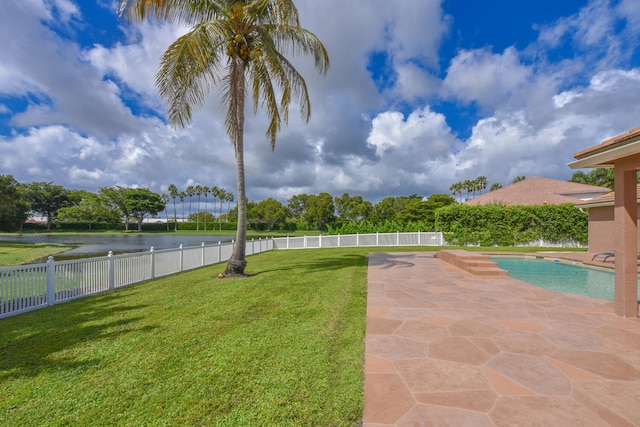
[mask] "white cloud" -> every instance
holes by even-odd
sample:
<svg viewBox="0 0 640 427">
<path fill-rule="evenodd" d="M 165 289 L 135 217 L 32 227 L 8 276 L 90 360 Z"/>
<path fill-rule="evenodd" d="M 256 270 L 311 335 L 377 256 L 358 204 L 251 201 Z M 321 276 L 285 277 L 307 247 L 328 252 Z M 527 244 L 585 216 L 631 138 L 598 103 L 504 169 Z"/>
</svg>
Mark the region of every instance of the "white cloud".
<svg viewBox="0 0 640 427">
<path fill-rule="evenodd" d="M 518 53 L 514 48 L 508 48 L 501 54 L 494 54 L 488 49 L 481 49 L 469 51 L 461 51 L 452 61 L 447 71 L 447 75 L 443 82 L 443 93 L 445 97 L 455 99 L 465 103 L 477 103 L 483 108 L 493 109 L 502 104 L 521 99 L 523 92 L 527 90 L 533 76 L 531 68 L 521 64 Z"/>
</svg>

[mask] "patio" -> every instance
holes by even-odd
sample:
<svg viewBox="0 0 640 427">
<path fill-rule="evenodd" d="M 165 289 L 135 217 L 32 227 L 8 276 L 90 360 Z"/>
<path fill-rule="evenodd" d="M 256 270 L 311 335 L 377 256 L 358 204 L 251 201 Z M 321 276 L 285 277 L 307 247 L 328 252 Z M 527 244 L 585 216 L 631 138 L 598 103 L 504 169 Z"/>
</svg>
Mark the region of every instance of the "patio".
<svg viewBox="0 0 640 427">
<path fill-rule="evenodd" d="M 640 392 L 640 321 L 637 317 L 623 318 L 614 314 L 614 302 L 551 292 L 508 277 L 481 277 L 472 275 L 435 258 L 433 252 L 415 253 L 373 253 L 369 256 L 367 324 L 365 359 L 365 407 L 363 427 L 431 425 L 470 426 L 554 425 L 615 426 L 640 426 L 640 406 L 636 403 Z M 571 255 L 580 260 L 590 259 L 589 253 Z"/>
</svg>

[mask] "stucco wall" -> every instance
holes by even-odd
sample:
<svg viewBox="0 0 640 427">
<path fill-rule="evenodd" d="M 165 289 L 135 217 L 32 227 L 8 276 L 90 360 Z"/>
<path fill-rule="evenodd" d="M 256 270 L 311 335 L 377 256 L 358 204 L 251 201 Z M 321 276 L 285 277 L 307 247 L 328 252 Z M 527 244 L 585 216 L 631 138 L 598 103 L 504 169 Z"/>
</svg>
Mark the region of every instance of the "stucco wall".
<svg viewBox="0 0 640 427">
<path fill-rule="evenodd" d="M 607 207 L 595 207 L 589 209 L 588 244 L 590 253 L 612 252 L 615 246 L 614 229 L 614 211 L 612 206 Z M 640 205 L 638 208 L 638 215 L 640 218 Z M 638 243 L 640 248 L 640 236 L 639 234 Z"/>
</svg>

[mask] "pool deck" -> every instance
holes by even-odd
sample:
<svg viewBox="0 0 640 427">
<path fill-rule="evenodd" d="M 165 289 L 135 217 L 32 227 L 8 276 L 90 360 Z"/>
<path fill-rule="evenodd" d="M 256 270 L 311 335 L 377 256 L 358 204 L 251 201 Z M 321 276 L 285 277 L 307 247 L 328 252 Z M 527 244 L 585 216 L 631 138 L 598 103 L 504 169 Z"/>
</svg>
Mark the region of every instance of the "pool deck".
<svg viewBox="0 0 640 427">
<path fill-rule="evenodd" d="M 364 427 L 402 426 L 571 426 L 640 426 L 640 319 L 619 318 L 613 311 L 613 302 L 548 291 L 508 277 L 484 277 L 472 275 L 434 257 L 434 252 L 374 253 L 369 255 L 367 322 L 365 358 L 365 394 Z M 558 255 L 559 258 L 588 262 L 592 256 L 584 253 Z M 598 263 L 611 268 L 612 262 Z"/>
</svg>

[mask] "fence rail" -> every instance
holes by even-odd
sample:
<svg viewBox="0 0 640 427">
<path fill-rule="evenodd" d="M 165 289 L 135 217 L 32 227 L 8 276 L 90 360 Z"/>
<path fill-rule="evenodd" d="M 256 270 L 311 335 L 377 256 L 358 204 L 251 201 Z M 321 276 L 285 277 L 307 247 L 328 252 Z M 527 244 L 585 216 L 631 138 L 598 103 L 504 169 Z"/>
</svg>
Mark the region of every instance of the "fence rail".
<svg viewBox="0 0 640 427">
<path fill-rule="evenodd" d="M 51 256 L 47 262 L 14 267 L 0 268 L 0 319 L 44 307 L 126 286 L 144 281 L 226 261 L 232 256 L 234 242 L 190 247 L 180 247 L 176 249 L 153 250 L 138 253 L 114 255 L 111 251 L 107 256 L 73 260 L 57 261 Z M 424 232 L 411 233 L 365 234 L 348 235 L 310 236 L 263 239 L 247 241 L 245 247 L 246 255 L 251 255 L 272 250 L 285 249 L 329 248 L 363 246 L 442 246 L 444 242 L 442 233 Z"/>
<path fill-rule="evenodd" d="M 443 234 L 439 232 L 398 232 L 396 233 L 379 233 L 347 235 L 326 235 L 294 237 L 273 238 L 274 249 L 297 249 L 320 248 L 354 247 L 361 246 L 444 246 L 444 241 Z"/>
<path fill-rule="evenodd" d="M 49 256 L 48 262 L 14 267 L 0 268 L 0 319 L 44 307 L 126 286 L 144 281 L 226 261 L 232 256 L 234 243 L 220 243 L 213 245 L 204 244 L 200 246 L 161 250 L 152 250 L 145 252 L 115 255 L 111 252 L 106 256 L 72 260 L 58 261 Z M 246 254 L 250 255 L 272 250 L 274 245 L 271 239 L 260 239 L 246 242 Z"/>
</svg>

